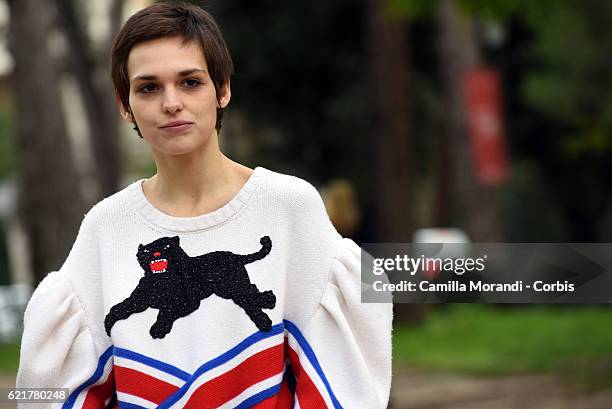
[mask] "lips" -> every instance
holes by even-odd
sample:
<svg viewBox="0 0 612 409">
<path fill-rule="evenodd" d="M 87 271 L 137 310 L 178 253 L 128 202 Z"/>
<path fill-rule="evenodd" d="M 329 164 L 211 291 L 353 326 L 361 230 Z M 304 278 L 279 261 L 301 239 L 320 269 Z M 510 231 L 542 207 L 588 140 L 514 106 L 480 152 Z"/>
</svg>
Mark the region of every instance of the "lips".
<svg viewBox="0 0 612 409">
<path fill-rule="evenodd" d="M 167 267 L 168 263 L 167 259 L 157 259 L 150 262 L 150 267 L 152 272 L 155 273 L 162 273 L 166 272 Z"/>
<path fill-rule="evenodd" d="M 179 133 L 188 130 L 193 126 L 193 122 L 192 122 L 180 120 L 179 121 L 175 121 L 168 123 L 165 124 L 159 127 L 162 130 L 168 132 L 175 133 Z"/>
</svg>

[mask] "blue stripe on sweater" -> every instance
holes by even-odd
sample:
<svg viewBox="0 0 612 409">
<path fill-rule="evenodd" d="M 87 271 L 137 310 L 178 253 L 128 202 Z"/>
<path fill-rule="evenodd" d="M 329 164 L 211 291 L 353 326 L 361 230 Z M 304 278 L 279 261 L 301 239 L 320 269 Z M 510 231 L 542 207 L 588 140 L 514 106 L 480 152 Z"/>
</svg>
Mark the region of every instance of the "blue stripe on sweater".
<svg viewBox="0 0 612 409">
<path fill-rule="evenodd" d="M 247 409 L 252 407 L 264 400 L 273 396 L 277 394 L 280 391 L 281 385 L 280 383 L 256 394 L 245 400 L 233 409 Z"/>
<path fill-rule="evenodd" d="M 118 405 L 120 409 L 147 409 L 147 408 L 142 406 L 126 402 L 120 401 L 118 401 Z"/>
<path fill-rule="evenodd" d="M 285 327 L 287 328 L 288 332 L 292 334 L 297 341 L 300 347 L 323 382 L 330 396 L 335 409 L 343 409 L 333 392 L 331 387 L 313 350 L 297 326 L 288 320 L 284 320 Z"/>
<path fill-rule="evenodd" d="M 135 361 L 157 369 L 163 372 L 165 372 L 178 378 L 186 382 L 192 375 L 172 365 L 129 350 L 117 347 L 114 347 L 113 352 L 114 355 L 120 357 Z"/>
<path fill-rule="evenodd" d="M 104 368 L 108 360 L 112 357 L 113 348 L 111 345 L 100 357 L 96 369 L 91 377 L 86 381 L 79 387 L 73 391 L 73 392 L 68 398 L 66 402 L 62 405 L 62 409 L 72 409 L 75 403 L 78 396 L 83 390 L 97 382 L 103 374 Z"/>
</svg>

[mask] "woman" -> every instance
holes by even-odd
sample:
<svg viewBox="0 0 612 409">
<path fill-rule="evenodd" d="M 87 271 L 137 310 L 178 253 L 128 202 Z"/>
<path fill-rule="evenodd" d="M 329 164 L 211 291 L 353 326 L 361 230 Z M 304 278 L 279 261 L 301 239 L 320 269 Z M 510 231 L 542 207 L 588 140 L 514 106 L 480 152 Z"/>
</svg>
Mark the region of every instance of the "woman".
<svg viewBox="0 0 612 409">
<path fill-rule="evenodd" d="M 390 344 L 391 304 L 361 304 L 360 249 L 352 241 L 341 238 L 332 226 L 317 192 L 308 182 L 261 168 L 250 169 L 227 158 L 219 149 L 218 136 L 224 111 L 231 97 L 232 60 L 219 30 L 211 15 L 192 5 L 161 2 L 132 15 L 116 37 L 112 51 L 111 71 L 121 114 L 150 146 L 158 171 L 150 179 L 137 181 L 94 206 L 84 218 L 75 244 L 61 270 L 49 274 L 34 293 L 26 311 L 18 387 L 65 388 L 70 392 L 64 408 L 144 407 L 383 408 L 388 404 L 391 370 Z"/>
</svg>

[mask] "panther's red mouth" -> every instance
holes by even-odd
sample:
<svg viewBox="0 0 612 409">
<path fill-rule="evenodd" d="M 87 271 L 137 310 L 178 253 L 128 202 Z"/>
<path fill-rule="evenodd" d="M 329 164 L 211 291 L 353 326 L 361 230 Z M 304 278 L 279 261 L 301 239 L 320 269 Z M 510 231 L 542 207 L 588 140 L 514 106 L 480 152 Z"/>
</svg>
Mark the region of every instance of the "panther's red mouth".
<svg viewBox="0 0 612 409">
<path fill-rule="evenodd" d="M 152 272 L 155 273 L 162 273 L 166 272 L 166 270 L 168 263 L 167 259 L 157 259 L 150 262 L 150 267 Z"/>
</svg>

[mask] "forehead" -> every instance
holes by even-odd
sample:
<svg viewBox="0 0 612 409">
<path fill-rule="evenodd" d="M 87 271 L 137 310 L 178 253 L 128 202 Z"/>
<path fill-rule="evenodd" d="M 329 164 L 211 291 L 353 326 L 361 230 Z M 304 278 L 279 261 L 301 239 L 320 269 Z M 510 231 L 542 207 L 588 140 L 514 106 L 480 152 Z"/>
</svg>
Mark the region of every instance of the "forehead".
<svg viewBox="0 0 612 409">
<path fill-rule="evenodd" d="M 199 43 L 192 41 L 185 43 L 183 37 L 164 37 L 139 43 L 132 48 L 128 57 L 127 66 L 128 74 L 130 81 L 135 77 L 149 75 L 160 76 L 166 74 L 179 72 L 188 69 L 198 68 L 206 70 L 207 66 L 202 49 Z"/>
</svg>

